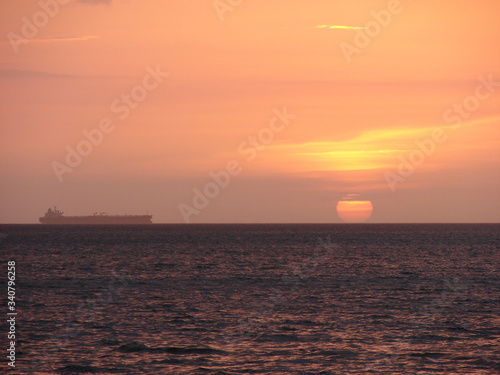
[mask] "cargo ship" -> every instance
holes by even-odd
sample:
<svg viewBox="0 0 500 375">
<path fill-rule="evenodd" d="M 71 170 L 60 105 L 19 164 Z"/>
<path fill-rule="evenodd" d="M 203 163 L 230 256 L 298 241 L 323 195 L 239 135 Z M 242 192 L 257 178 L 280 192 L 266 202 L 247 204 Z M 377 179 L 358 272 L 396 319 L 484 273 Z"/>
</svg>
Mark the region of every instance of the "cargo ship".
<svg viewBox="0 0 500 375">
<path fill-rule="evenodd" d="M 45 216 L 39 218 L 40 223 L 53 225 L 55 224 L 78 225 L 103 225 L 107 224 L 114 225 L 127 225 L 148 224 L 152 224 L 152 215 L 111 215 L 101 212 L 97 212 L 92 215 L 86 216 L 64 216 L 64 212 L 54 207 L 54 209 L 49 208 L 45 214 Z"/>
</svg>

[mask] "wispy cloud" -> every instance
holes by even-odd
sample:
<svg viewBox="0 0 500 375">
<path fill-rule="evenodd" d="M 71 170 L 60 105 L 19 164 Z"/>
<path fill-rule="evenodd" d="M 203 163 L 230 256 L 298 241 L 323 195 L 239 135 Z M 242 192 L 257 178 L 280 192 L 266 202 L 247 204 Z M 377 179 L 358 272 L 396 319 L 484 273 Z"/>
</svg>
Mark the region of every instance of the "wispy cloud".
<svg viewBox="0 0 500 375">
<path fill-rule="evenodd" d="M 48 43 L 67 42 L 71 42 L 86 41 L 94 39 L 101 38 L 99 36 L 91 35 L 87 35 L 85 36 L 56 36 L 36 38 L 24 39 L 24 38 L 19 41 L 19 43 L 26 44 L 41 44 Z M 4 41 L 0 41 L 0 44 L 10 44 L 10 42 Z"/>
<path fill-rule="evenodd" d="M 0 69 L 0 78 L 25 78 L 29 79 L 46 78 L 73 78 L 79 76 L 64 74 L 54 73 L 50 72 L 40 71 L 21 69 Z"/>
<path fill-rule="evenodd" d="M 99 4 L 103 4 L 110 5 L 112 2 L 112 0 L 78 0 L 78 2 L 83 3 L 96 5 Z"/>
<path fill-rule="evenodd" d="M 62 73 L 24 69 L 11 68 L 3 69 L 0 68 L 0 79 L 27 79 L 50 78 L 78 78 L 87 79 L 91 78 L 102 79 L 123 79 L 121 78 L 129 79 L 129 76 L 119 75 L 86 75 L 74 74 Z"/>
<path fill-rule="evenodd" d="M 334 25 L 319 25 L 315 27 L 317 28 L 324 29 L 337 29 L 354 30 L 358 30 L 365 29 L 365 27 L 352 26 Z"/>
<path fill-rule="evenodd" d="M 37 38 L 27 39 L 26 42 L 29 43 L 45 43 L 62 42 L 83 41 L 87 41 L 93 39 L 99 38 L 99 36 L 92 35 L 88 35 L 86 36 L 71 36 L 65 37 L 59 36 L 49 37 Z"/>
</svg>

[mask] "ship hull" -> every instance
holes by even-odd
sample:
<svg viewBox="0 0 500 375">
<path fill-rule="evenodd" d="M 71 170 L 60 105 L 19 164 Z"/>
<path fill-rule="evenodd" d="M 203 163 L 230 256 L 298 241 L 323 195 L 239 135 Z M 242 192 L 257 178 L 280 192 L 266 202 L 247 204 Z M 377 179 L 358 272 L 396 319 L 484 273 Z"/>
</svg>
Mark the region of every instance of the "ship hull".
<svg viewBox="0 0 500 375">
<path fill-rule="evenodd" d="M 40 217 L 39 220 L 41 224 L 56 225 L 135 225 L 152 224 L 152 215 L 126 215 L 124 216 L 70 216 L 66 217 L 62 216 L 58 217 Z"/>
</svg>

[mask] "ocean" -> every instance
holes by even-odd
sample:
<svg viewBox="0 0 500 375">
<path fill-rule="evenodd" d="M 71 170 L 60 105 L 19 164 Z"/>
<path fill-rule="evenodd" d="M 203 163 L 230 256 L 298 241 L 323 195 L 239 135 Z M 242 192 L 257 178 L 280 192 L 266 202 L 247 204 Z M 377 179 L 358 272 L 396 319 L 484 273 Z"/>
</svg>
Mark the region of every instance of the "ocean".
<svg viewBox="0 0 500 375">
<path fill-rule="evenodd" d="M 1 372 L 12 374 L 434 374 L 500 374 L 500 252 L 500 225 L 488 224 L 222 225 L 81 226 L 3 225 L 2 232 L 9 235 L 0 245 L 4 283 L 11 279 L 11 289 L 3 288 L 2 307 L 4 315 L 1 333 L 4 353 Z M 8 354 L 14 341 L 14 360 L 5 358 Z M 13 267 L 15 274 L 8 274 L 8 266 Z M 15 339 L 7 339 L 8 333 L 14 333 Z"/>
</svg>

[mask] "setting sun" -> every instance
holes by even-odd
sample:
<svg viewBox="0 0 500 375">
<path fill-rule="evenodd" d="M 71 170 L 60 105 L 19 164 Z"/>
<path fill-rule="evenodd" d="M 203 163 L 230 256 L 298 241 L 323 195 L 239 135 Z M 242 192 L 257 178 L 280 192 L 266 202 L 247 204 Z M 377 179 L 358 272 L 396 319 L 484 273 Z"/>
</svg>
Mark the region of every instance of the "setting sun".
<svg viewBox="0 0 500 375">
<path fill-rule="evenodd" d="M 336 208 L 338 216 L 344 221 L 350 223 L 362 223 L 367 221 L 371 217 L 373 210 L 373 206 L 370 200 L 357 200 L 358 196 L 357 194 L 350 194 L 339 201 Z"/>
</svg>

